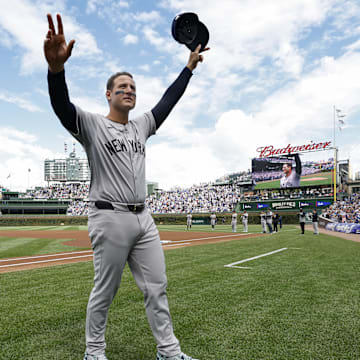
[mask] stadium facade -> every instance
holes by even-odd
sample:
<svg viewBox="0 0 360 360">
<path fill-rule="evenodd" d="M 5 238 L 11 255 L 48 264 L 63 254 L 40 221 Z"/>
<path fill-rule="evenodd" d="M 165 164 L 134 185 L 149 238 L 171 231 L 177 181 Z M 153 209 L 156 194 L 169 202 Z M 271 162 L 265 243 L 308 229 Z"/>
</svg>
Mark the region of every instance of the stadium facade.
<svg viewBox="0 0 360 360">
<path fill-rule="evenodd" d="M 90 170 L 88 160 L 77 157 L 75 151 L 74 151 L 69 154 L 69 157 L 62 159 L 46 159 L 44 162 L 44 178 L 48 183 L 53 182 L 90 182 Z"/>
</svg>

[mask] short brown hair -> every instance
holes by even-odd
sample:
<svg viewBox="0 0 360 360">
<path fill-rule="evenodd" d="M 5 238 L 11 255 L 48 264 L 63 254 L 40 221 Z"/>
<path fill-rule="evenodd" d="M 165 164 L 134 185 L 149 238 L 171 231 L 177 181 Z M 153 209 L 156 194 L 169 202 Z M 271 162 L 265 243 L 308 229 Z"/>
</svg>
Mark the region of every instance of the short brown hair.
<svg viewBox="0 0 360 360">
<path fill-rule="evenodd" d="M 107 84 L 106 86 L 107 90 L 112 90 L 114 85 L 114 82 L 116 78 L 123 75 L 128 76 L 132 79 L 133 79 L 133 75 L 128 72 L 118 72 L 114 74 L 108 79 Z"/>
</svg>

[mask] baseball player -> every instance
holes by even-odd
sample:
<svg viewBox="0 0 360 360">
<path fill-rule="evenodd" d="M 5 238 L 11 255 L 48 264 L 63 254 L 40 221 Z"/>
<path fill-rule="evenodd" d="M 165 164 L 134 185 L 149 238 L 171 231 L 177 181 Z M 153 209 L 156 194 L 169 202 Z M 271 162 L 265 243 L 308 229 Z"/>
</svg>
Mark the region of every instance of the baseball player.
<svg viewBox="0 0 360 360">
<path fill-rule="evenodd" d="M 244 214 L 243 212 L 242 216 L 243 232 L 248 232 L 248 214 L 246 210 L 244 210 Z"/>
<path fill-rule="evenodd" d="M 270 208 L 268 208 L 266 214 L 266 223 L 268 227 L 269 231 L 270 234 L 274 233 L 273 232 L 272 226 L 273 214 Z"/>
<path fill-rule="evenodd" d="M 279 215 L 277 212 L 273 215 L 273 219 L 274 231 L 276 234 L 278 231 L 278 225 L 279 219 Z"/>
<path fill-rule="evenodd" d="M 319 235 L 318 219 L 318 215 L 316 209 L 314 209 L 312 215 L 312 222 L 314 233 L 315 235 Z"/>
<path fill-rule="evenodd" d="M 232 214 L 231 220 L 232 232 L 237 232 L 237 215 L 235 209 Z"/>
<path fill-rule="evenodd" d="M 187 230 L 191 229 L 192 223 L 192 217 L 191 213 L 188 213 L 187 216 Z"/>
<path fill-rule="evenodd" d="M 262 232 L 265 233 L 266 233 L 266 223 L 267 225 L 266 218 L 266 213 L 263 211 L 261 211 L 260 215 L 260 219 L 262 228 Z"/>
<path fill-rule="evenodd" d="M 300 210 L 300 211 L 298 215 L 299 215 L 299 220 L 301 231 L 301 235 L 304 235 L 305 227 L 305 223 L 306 217 L 305 213 L 301 207 Z"/>
<path fill-rule="evenodd" d="M 199 54 L 200 46 L 190 55 L 187 65 L 153 109 L 134 119 L 129 119 L 129 113 L 136 105 L 136 86 L 131 74 L 125 72 L 117 73 L 110 77 L 107 83 L 106 97 L 109 107 L 109 112 L 106 116 L 86 112 L 71 103 L 65 80 L 64 64 L 71 55 L 75 40 L 66 44 L 61 17 L 57 14 L 58 32 L 56 33 L 52 17 L 47 14 L 49 27 L 44 44 L 44 53 L 49 66 L 48 81 L 50 98 L 53 109 L 63 125 L 83 146 L 86 151 L 91 171 L 91 184 L 89 196 L 90 209 L 88 223 L 94 258 L 94 285 L 88 302 L 86 324 L 86 349 L 84 360 L 106 360 L 105 349 L 105 332 L 109 307 L 120 285 L 123 270 L 127 262 L 138 286 L 143 293 L 146 312 L 151 329 L 157 343 L 157 360 L 191 360 L 192 358 L 181 352 L 179 342 L 174 335 L 166 293 L 167 281 L 165 270 L 165 261 L 158 231 L 148 209 L 144 207 L 145 193 L 145 142 L 158 129 L 182 95 L 198 63 L 203 61 L 203 56 Z"/>
<path fill-rule="evenodd" d="M 280 180 L 280 186 L 281 188 L 294 187 L 299 187 L 300 185 L 300 181 L 302 169 L 300 158 L 298 154 L 294 154 L 296 155 L 288 155 L 288 157 L 293 157 L 295 158 L 296 168 L 295 166 L 295 171 L 293 171 L 291 163 L 286 163 L 284 164 L 282 169 L 284 174 L 282 178 Z"/>
<path fill-rule="evenodd" d="M 210 215 L 210 219 L 212 230 L 212 232 L 215 228 L 216 222 L 216 214 L 214 213 L 212 213 L 211 217 Z"/>
</svg>

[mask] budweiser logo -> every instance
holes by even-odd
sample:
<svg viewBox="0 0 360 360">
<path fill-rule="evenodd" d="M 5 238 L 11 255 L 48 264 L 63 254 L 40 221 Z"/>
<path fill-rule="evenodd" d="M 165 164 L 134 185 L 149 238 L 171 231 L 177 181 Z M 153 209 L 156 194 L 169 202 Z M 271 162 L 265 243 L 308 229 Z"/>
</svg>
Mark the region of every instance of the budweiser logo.
<svg viewBox="0 0 360 360">
<path fill-rule="evenodd" d="M 276 155 L 289 154 L 299 152 L 311 151 L 322 150 L 328 150 L 330 149 L 331 141 L 326 141 L 328 142 L 324 142 L 314 143 L 312 142 L 309 144 L 297 146 L 293 146 L 289 143 L 286 147 L 277 149 L 271 145 L 257 148 L 257 150 L 260 154 L 260 157 L 267 157 Z"/>
</svg>

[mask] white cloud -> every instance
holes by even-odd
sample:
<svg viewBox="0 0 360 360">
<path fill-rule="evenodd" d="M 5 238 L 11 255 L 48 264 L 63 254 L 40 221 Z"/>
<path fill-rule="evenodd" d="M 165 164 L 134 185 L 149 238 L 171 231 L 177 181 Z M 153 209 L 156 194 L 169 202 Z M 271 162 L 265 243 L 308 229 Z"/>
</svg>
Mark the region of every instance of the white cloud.
<svg viewBox="0 0 360 360">
<path fill-rule="evenodd" d="M 103 115 L 107 114 L 109 110 L 108 107 L 105 102 L 99 102 L 97 99 L 89 97 L 81 96 L 73 96 L 71 101 L 85 111 L 99 114 Z M 105 100 L 105 96 L 104 94 L 104 98 Z M 104 93 L 105 95 L 105 90 Z"/>
<path fill-rule="evenodd" d="M 206 94 L 210 91 L 204 87 L 206 83 L 199 85 L 199 78 L 193 79 L 189 89 L 159 131 L 156 145 L 150 145 L 149 166 L 155 170 L 148 170 L 152 180 L 158 181 L 161 187 L 168 188 L 177 184 L 183 184 L 183 179 L 214 180 L 222 174 L 245 170 L 251 167 L 250 159 L 257 155 L 256 149 L 260 146 L 273 145 L 277 147 L 285 146 L 289 143 L 301 144 L 305 141 L 333 141 L 333 104 L 346 109 L 348 114 L 347 122 L 351 123 L 352 115 L 360 114 L 360 85 L 358 81 L 360 74 L 360 52 L 350 52 L 337 59 L 330 57 L 324 57 L 313 71 L 271 94 L 250 114 L 241 109 L 225 110 L 217 119 L 214 127 L 206 129 L 194 128 L 190 125 L 205 113 L 200 96 L 197 100 L 192 92 Z M 350 156 L 355 170 L 360 168 L 359 146 L 349 145 L 341 154 Z M 203 169 L 203 163 L 196 168 L 194 159 L 198 158 L 198 153 L 206 158 L 207 169 Z M 160 165 L 155 162 L 167 164 L 166 171 L 159 169 Z M 181 174 L 181 179 L 177 180 L 174 174 Z M 153 171 L 161 175 L 154 179 Z M 359 129 L 358 121 L 354 129 Z M 342 133 L 346 135 L 347 128 Z M 188 167 L 184 166 L 188 162 Z"/>
<path fill-rule="evenodd" d="M 133 14 L 134 20 L 136 21 L 150 23 L 159 23 L 161 20 L 162 19 L 160 14 L 158 11 L 154 11 L 154 10 L 150 12 L 142 12 Z"/>
<path fill-rule="evenodd" d="M 46 16 L 46 13 L 64 10 L 62 16 L 65 35 L 68 40 L 75 38 L 77 42 L 73 53 L 73 57 L 87 57 L 99 54 L 101 53 L 94 38 L 86 29 L 81 26 L 72 18 L 66 14 L 61 1 L 56 2 L 40 1 L 17 0 L 16 2 L 1 1 L 0 24 L 1 31 L 6 31 L 13 40 L 16 45 L 22 49 L 21 66 L 22 73 L 32 73 L 37 70 L 46 68 L 46 64 L 43 53 L 43 43 L 48 28 Z M 55 28 L 57 26 L 55 19 Z"/>
<path fill-rule="evenodd" d="M 39 145 L 38 144 L 38 139 L 36 135 L 22 131 L 10 127 L 0 128 L 0 185 L 9 187 L 13 190 L 25 190 L 28 186 L 28 181 L 30 186 L 42 184 L 44 175 L 43 170 L 43 163 L 46 158 L 55 158 L 61 155 Z M 28 171 L 29 167 L 31 170 L 30 174 Z M 7 177 L 11 174 L 10 178 Z"/>
<path fill-rule="evenodd" d="M 136 44 L 138 41 L 138 36 L 131 34 L 127 34 L 124 38 L 124 44 Z"/>
<path fill-rule="evenodd" d="M 10 103 L 14 104 L 17 106 L 30 112 L 41 112 L 44 111 L 30 101 L 26 99 L 27 95 L 22 96 L 22 97 L 7 93 L 0 93 L 0 100 Z"/>
<path fill-rule="evenodd" d="M 89 0 L 87 4 L 87 7 L 86 12 L 88 13 L 92 13 L 97 11 L 104 7 L 112 7 L 125 8 L 129 8 L 129 2 L 122 0 L 118 1 L 108 0 Z"/>
</svg>

